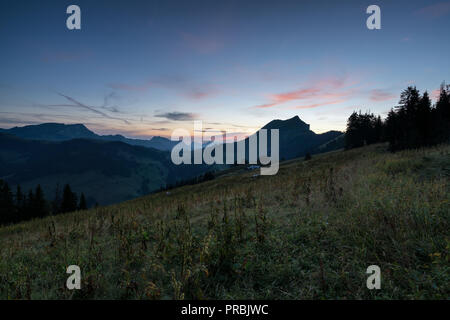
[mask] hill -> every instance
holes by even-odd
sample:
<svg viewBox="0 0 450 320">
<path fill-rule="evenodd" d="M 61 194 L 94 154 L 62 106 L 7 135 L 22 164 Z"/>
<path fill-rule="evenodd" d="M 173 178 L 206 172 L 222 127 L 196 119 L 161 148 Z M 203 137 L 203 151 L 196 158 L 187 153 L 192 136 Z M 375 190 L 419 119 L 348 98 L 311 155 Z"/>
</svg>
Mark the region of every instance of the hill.
<svg viewBox="0 0 450 320">
<path fill-rule="evenodd" d="M 279 129 L 279 133 L 280 159 L 286 160 L 304 156 L 307 153 L 319 153 L 318 147 L 342 135 L 344 133 L 337 131 L 329 131 L 321 134 L 317 134 L 310 129 L 310 125 L 305 123 L 297 116 L 286 120 L 273 120 L 266 125 L 261 129 Z M 337 150 L 331 148 L 326 151 Z"/>
<path fill-rule="evenodd" d="M 277 175 L 254 177 L 252 173 L 235 167 L 214 180 L 151 195 L 112 206 L 55 216 L 0 228 L 0 299 L 67 299 L 72 298 L 95 299 L 389 299 L 447 299 L 450 276 L 448 262 L 450 243 L 448 239 L 450 203 L 450 145 L 431 148 L 390 153 L 384 143 L 346 151 L 337 151 L 315 156 L 309 162 L 298 159 L 283 162 Z M 80 265 L 82 276 L 81 291 L 65 290 L 67 265 Z M 381 267 L 381 290 L 366 289 L 367 267 L 375 264 Z"/>
<path fill-rule="evenodd" d="M 330 141 L 342 135 L 343 133 L 339 131 L 329 131 L 321 134 L 317 134 L 310 130 L 310 125 L 305 123 L 298 116 L 285 120 L 273 120 L 261 129 L 280 129 L 280 158 L 290 159 L 303 156 L 307 153 L 318 153 L 318 147 L 325 143 Z M 330 148 L 328 151 L 336 150 Z"/>
<path fill-rule="evenodd" d="M 208 170 L 214 169 L 203 166 L 176 166 L 172 164 L 169 153 L 150 148 L 134 146 L 122 142 L 85 139 L 77 139 L 55 142 L 47 141 L 27 140 L 6 134 L 0 133 L 0 178 L 5 180 L 13 186 L 20 184 L 24 190 L 33 189 L 40 183 L 48 199 L 52 200 L 57 184 L 61 187 L 68 182 L 76 192 L 84 192 L 88 197 L 89 206 L 97 202 L 101 204 L 108 204 L 120 202 L 152 192 L 167 184 L 171 184 L 180 180 L 192 178 Z"/>
<path fill-rule="evenodd" d="M 50 123 L 45 123 L 37 125 L 31 125 L 20 127 L 16 127 L 9 129 L 0 129 L 0 132 L 10 134 L 25 139 L 52 141 L 64 141 L 81 138 L 88 139 L 92 139 L 110 141 L 119 141 L 133 145 L 167 151 L 172 149 L 177 142 L 166 138 L 156 136 L 148 140 L 127 138 L 121 135 L 99 135 L 91 131 L 84 124 L 72 124 Z"/>
<path fill-rule="evenodd" d="M 271 150 L 271 136 L 269 132 L 272 129 L 279 129 L 279 160 L 283 161 L 296 158 L 301 157 L 308 153 L 312 154 L 337 150 L 344 147 L 342 143 L 330 143 L 327 147 L 323 147 L 323 145 L 343 135 L 343 133 L 338 131 L 329 131 L 321 134 L 317 134 L 311 130 L 309 125 L 304 122 L 297 116 L 286 120 L 273 120 L 260 129 L 268 129 L 267 138 L 267 146 L 268 150 Z M 244 140 L 245 146 L 245 158 L 247 162 L 249 159 L 249 144 L 250 136 Z M 259 154 L 259 138 L 261 130 L 259 130 L 251 136 L 255 136 L 258 143 L 257 151 Z M 234 158 L 237 162 L 237 143 L 234 141 Z M 224 152 L 224 159 L 226 159 L 226 152 Z"/>
<path fill-rule="evenodd" d="M 150 140 L 129 139 L 120 135 L 102 136 L 96 134 L 81 124 L 69 125 L 54 123 L 45 124 L 17 127 L 0 132 L 0 179 L 5 180 L 14 187 L 19 183 L 24 190 L 33 189 L 40 183 L 49 201 L 53 199 L 57 185 L 69 183 L 76 192 L 83 192 L 87 195 L 89 207 L 97 203 L 104 205 L 123 201 L 147 194 L 162 187 L 193 178 L 208 171 L 226 168 L 227 166 L 215 166 L 211 167 L 192 165 L 174 166 L 170 158 L 170 154 L 166 149 L 178 142 L 155 136 Z M 303 155 L 307 152 L 313 153 L 337 149 L 339 145 L 331 144 L 331 148 L 318 149 L 322 144 L 331 140 L 342 133 L 334 131 L 318 135 L 309 130 L 309 125 L 296 117 L 286 120 L 274 120 L 267 124 L 263 129 L 280 129 L 280 160 L 291 159 Z M 245 141 L 248 155 L 248 137 Z M 193 151 L 194 144 L 190 147 Z"/>
</svg>

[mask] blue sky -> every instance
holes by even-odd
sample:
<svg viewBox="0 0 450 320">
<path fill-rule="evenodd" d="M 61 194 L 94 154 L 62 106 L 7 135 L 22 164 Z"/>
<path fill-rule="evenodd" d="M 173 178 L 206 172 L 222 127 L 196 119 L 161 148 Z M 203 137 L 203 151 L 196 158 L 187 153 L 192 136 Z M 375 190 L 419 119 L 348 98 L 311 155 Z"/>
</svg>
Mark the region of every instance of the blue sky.
<svg viewBox="0 0 450 320">
<path fill-rule="evenodd" d="M 0 124 L 4 128 L 46 122 L 83 123 L 96 132 L 103 134 L 120 133 L 130 137 L 169 136 L 174 128 L 192 129 L 192 120 L 202 120 L 204 128 L 225 129 L 244 134 L 252 132 L 273 119 L 285 119 L 297 115 L 311 126 L 312 131 L 343 130 L 350 112 L 360 109 L 384 114 L 397 103 L 401 90 L 414 83 L 421 91 L 434 92 L 443 80 L 450 80 L 450 44 L 448 40 L 450 28 L 450 1 L 253 1 L 98 1 L 41 1 L 3 0 L 0 6 Z M 381 30 L 367 30 L 365 9 L 373 3 L 381 7 Z M 76 3 L 81 9 L 81 30 L 67 30 L 66 25 L 66 7 Z"/>
</svg>

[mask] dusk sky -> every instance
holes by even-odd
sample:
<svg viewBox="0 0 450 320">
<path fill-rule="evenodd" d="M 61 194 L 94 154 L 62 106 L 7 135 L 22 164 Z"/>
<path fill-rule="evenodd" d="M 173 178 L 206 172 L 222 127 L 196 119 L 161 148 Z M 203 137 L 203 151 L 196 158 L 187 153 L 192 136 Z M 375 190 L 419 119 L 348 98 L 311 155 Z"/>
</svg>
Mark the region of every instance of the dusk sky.
<svg viewBox="0 0 450 320">
<path fill-rule="evenodd" d="M 312 131 L 344 130 L 347 118 L 353 110 L 367 110 L 383 115 L 398 102 L 400 91 L 413 84 L 434 96 L 442 81 L 450 81 L 450 1 L 335 1 L 261 1 L 245 0 L 236 1 L 196 0 L 174 1 L 102 1 L 96 0 L 44 1 L 1 0 L 0 8 L 0 128 L 47 122 L 82 123 L 99 134 L 122 134 L 129 137 L 169 136 L 174 128 L 192 129 L 194 119 L 203 121 L 204 128 L 227 129 L 244 134 L 253 132 L 273 119 L 286 119 L 297 115 L 311 126 Z M 81 9 L 81 30 L 68 30 L 66 26 L 66 7 L 76 3 Z M 381 7 L 381 30 L 369 30 L 366 26 L 366 9 L 371 3 Z"/>
</svg>

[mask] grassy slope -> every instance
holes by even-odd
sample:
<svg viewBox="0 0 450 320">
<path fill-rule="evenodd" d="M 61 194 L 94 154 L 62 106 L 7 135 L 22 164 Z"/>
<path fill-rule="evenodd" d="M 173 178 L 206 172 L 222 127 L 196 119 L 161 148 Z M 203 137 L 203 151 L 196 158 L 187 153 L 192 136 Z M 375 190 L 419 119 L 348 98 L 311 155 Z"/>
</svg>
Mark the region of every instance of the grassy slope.
<svg viewBox="0 0 450 320">
<path fill-rule="evenodd" d="M 310 161 L 293 160 L 284 163 L 276 176 L 252 177 L 256 172 L 233 171 L 213 181 L 152 195 L 109 207 L 46 218 L 0 229 L 0 298 L 226 298 L 274 299 L 361 298 L 449 298 L 450 271 L 449 267 L 450 163 L 450 146 L 392 154 L 385 151 L 386 145 L 376 145 L 345 152 L 341 151 L 316 156 Z M 82 271 L 82 291 L 65 290 L 66 267 L 71 264 L 78 264 Z M 373 264 L 380 265 L 382 274 L 382 290 L 366 289 L 366 268 Z"/>
</svg>

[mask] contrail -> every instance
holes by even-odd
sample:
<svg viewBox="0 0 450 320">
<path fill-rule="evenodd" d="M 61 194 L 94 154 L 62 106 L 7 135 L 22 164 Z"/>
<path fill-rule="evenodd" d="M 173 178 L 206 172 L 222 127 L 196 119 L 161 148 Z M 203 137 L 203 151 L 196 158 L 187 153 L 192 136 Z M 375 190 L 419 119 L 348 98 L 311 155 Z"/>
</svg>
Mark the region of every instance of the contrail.
<svg viewBox="0 0 450 320">
<path fill-rule="evenodd" d="M 118 120 L 122 121 L 127 124 L 131 124 L 128 120 L 111 116 L 103 112 L 98 110 L 94 107 L 86 105 L 80 102 L 69 96 L 65 95 L 61 93 L 56 93 L 59 95 L 74 103 L 75 105 L 66 104 L 52 105 L 47 105 L 50 106 L 73 107 L 77 107 L 86 109 L 90 111 L 100 115 L 106 118 L 114 120 Z"/>
</svg>

